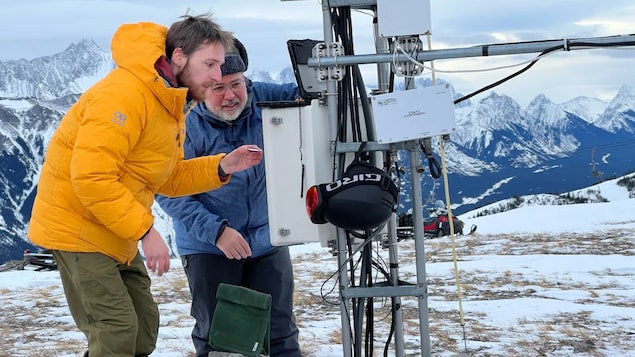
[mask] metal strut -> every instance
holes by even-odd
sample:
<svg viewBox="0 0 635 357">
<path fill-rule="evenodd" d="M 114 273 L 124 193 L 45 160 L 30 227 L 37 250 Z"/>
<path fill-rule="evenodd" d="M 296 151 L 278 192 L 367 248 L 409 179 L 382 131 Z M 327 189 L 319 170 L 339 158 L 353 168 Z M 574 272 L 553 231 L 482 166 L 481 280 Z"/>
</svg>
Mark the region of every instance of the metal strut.
<svg viewBox="0 0 635 357">
<path fill-rule="evenodd" d="M 564 47 L 563 43 L 567 43 L 567 51 L 583 50 L 591 48 L 606 47 L 635 46 L 635 34 L 585 38 L 562 39 L 496 44 L 491 44 L 460 48 L 418 51 L 414 58 L 420 62 L 429 61 L 437 59 L 449 59 L 475 57 L 481 57 L 535 53 L 539 53 L 557 47 Z M 341 66 L 349 65 L 362 64 L 388 63 L 393 61 L 408 62 L 408 57 L 402 53 L 394 54 L 381 54 L 347 55 L 337 56 L 337 64 Z M 308 67 L 331 66 L 335 64 L 335 57 L 322 57 L 318 63 L 315 58 L 310 58 L 307 63 Z"/>
</svg>

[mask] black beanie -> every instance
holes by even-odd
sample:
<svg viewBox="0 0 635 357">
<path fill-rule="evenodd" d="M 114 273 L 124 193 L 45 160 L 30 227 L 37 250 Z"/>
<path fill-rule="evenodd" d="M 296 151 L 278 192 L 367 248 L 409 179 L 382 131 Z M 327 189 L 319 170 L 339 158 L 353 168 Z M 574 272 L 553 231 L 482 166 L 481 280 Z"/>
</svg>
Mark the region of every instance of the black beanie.
<svg viewBox="0 0 635 357">
<path fill-rule="evenodd" d="M 225 58 L 225 63 L 221 67 L 222 76 L 242 72 L 246 72 L 248 65 L 248 59 L 247 52 L 244 46 L 238 39 L 234 38 L 234 50 L 226 53 Z"/>
</svg>

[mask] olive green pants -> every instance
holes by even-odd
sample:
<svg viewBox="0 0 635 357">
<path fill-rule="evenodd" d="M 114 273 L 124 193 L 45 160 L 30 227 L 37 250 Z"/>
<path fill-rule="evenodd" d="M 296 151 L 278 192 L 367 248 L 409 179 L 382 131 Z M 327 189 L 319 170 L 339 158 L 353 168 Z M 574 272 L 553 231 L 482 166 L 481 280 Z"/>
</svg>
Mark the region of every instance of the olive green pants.
<svg viewBox="0 0 635 357">
<path fill-rule="evenodd" d="M 151 294 L 150 287 L 151 281 L 139 253 L 133 260 L 130 266 L 118 262 L 109 256 L 99 253 L 81 253 L 58 251 L 52 251 L 58 266 L 68 305 L 75 323 L 88 339 L 89 357 L 99 357 L 103 356 L 116 357 L 148 356 L 155 348 L 158 333 L 159 319 L 158 307 Z"/>
</svg>

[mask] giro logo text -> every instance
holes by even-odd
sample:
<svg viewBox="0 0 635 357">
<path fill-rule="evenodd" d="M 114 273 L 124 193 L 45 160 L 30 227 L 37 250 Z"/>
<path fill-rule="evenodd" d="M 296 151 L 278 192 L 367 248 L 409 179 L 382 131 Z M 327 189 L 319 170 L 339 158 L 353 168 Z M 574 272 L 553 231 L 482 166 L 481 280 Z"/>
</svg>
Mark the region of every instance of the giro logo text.
<svg viewBox="0 0 635 357">
<path fill-rule="evenodd" d="M 367 173 L 365 174 L 360 174 L 354 175 L 350 177 L 346 177 L 328 184 L 325 187 L 327 192 L 331 192 L 340 188 L 341 187 L 358 182 L 366 181 L 375 182 L 381 182 L 382 178 L 380 174 Z"/>
</svg>

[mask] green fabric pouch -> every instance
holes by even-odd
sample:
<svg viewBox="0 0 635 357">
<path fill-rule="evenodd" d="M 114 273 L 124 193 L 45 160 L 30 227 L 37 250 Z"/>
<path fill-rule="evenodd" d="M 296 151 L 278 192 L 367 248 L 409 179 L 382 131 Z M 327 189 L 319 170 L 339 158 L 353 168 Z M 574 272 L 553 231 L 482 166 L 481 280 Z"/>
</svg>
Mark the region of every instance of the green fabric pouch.
<svg viewBox="0 0 635 357">
<path fill-rule="evenodd" d="M 220 351 L 238 353 L 248 356 L 270 355 L 270 343 L 271 295 L 263 293 L 247 288 L 235 285 L 220 283 L 217 292 L 217 303 L 212 320 L 209 337 L 209 344 L 214 348 Z"/>
</svg>

